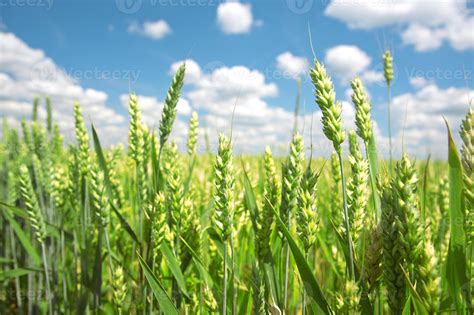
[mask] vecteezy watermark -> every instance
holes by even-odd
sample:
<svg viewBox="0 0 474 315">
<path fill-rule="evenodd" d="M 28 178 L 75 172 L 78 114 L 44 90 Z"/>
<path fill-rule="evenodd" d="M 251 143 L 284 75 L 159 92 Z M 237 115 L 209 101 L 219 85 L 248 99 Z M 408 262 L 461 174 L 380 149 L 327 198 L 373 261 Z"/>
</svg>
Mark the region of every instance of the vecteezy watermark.
<svg viewBox="0 0 474 315">
<path fill-rule="evenodd" d="M 88 80 L 124 80 L 133 83 L 137 82 L 139 76 L 142 71 L 129 69 L 116 69 L 112 70 L 95 68 L 89 69 L 78 69 L 70 68 L 68 69 L 44 66 L 39 66 L 31 68 L 30 77 L 31 81 L 41 84 L 49 82 L 56 82 Z"/>
<path fill-rule="evenodd" d="M 120 11 L 126 14 L 133 14 L 137 12 L 142 6 L 142 0 L 116 0 L 116 5 L 119 10 Z"/>
<path fill-rule="evenodd" d="M 470 80 L 472 77 L 472 70 L 466 69 L 443 69 L 437 68 L 426 70 L 411 68 L 405 68 L 405 73 L 408 78 L 422 78 L 428 81 L 451 80 Z"/>
<path fill-rule="evenodd" d="M 287 6 L 293 13 L 298 14 L 304 14 L 310 11 L 313 6 L 314 2 L 314 0 L 286 0 Z"/>
<path fill-rule="evenodd" d="M 51 9 L 51 8 L 53 4 L 53 0 L 0 0 L 0 7 L 43 7 L 47 10 Z"/>
<path fill-rule="evenodd" d="M 142 7 L 144 3 L 154 7 L 160 6 L 161 7 L 174 7 L 183 6 L 192 7 L 217 6 L 225 0 L 115 0 L 118 10 L 126 14 L 133 14 L 139 11 Z"/>
</svg>

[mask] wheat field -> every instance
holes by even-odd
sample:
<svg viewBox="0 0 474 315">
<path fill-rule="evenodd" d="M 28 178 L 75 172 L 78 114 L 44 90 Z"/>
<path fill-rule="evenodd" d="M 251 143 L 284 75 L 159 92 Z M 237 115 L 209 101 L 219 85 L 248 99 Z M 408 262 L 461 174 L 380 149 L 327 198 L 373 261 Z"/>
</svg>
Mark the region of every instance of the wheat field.
<svg viewBox="0 0 474 315">
<path fill-rule="evenodd" d="M 335 150 L 329 159 L 312 157 L 312 146 L 295 130 L 285 156 L 273 155 L 269 147 L 257 156 L 234 155 L 231 130 L 218 136 L 218 151 L 197 152 L 195 143 L 208 135 L 199 133 L 199 116 L 194 112 L 189 123 L 187 150 L 181 153 L 171 136 L 179 97 L 186 71 L 184 63 L 176 73 L 169 87 L 158 129 L 152 129 L 142 121 L 140 106 L 134 93 L 129 96 L 130 123 L 127 144 L 106 148 L 101 146 L 102 135 L 82 116 L 80 103 L 74 103 L 75 141 L 66 143 L 51 113 L 51 102 L 46 98 L 47 120 L 39 121 L 37 112 L 44 100 L 35 99 L 31 118 L 26 116 L 18 130 L 4 122 L 0 148 L 0 281 L 1 314 L 405 314 L 472 314 L 474 251 L 474 120 L 472 108 L 466 103 L 466 117 L 461 123 L 461 147 L 457 149 L 448 125 L 444 142 L 447 160 L 443 161 L 416 160 L 406 154 L 384 158 L 377 153 L 377 141 L 372 130 L 371 103 L 359 78 L 352 80 L 352 99 L 356 114 L 356 130 L 344 130 L 340 104 L 337 100 L 333 84 L 322 63 L 316 60 L 310 72 L 315 94 L 314 106 L 322 111 L 323 132 Z M 389 90 L 393 77 L 392 57 L 388 52 L 383 55 L 385 82 Z M 348 143 L 349 155 L 344 155 L 342 149 Z"/>
</svg>

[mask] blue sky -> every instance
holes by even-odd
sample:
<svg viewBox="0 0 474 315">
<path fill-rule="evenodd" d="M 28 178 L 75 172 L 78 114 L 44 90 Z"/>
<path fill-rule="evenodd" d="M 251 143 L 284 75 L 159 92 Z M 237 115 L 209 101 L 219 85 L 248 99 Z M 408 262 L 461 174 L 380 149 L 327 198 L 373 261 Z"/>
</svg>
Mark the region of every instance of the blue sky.
<svg viewBox="0 0 474 315">
<path fill-rule="evenodd" d="M 13 86 L 10 90 L 0 87 L 0 115 L 18 120 L 27 110 L 28 98 L 35 94 L 51 94 L 60 102 L 68 102 L 60 88 L 52 89 L 39 84 L 25 92 L 28 79 L 58 81 L 63 79 L 37 68 L 38 63 L 31 65 L 40 78 L 20 75 L 20 66 L 28 67 L 28 52 L 42 50 L 44 59 L 50 59 L 55 73 L 61 69 L 74 81 L 71 85 L 82 88 L 82 93 L 71 94 L 70 104 L 57 104 L 57 112 L 69 112 L 75 97 L 80 98 L 88 89 L 106 94 L 106 100 L 87 95 L 84 105 L 86 112 L 90 102 L 93 114 L 100 111 L 100 105 L 112 112 L 113 120 L 104 117 L 104 130 L 121 136 L 110 136 L 110 143 L 125 140 L 127 114 L 125 94 L 130 90 L 143 97 L 145 117 L 151 125 L 155 124 L 172 75 L 171 64 L 186 59 L 194 61 L 200 73 L 193 82 L 187 82 L 183 95 L 184 103 L 175 132 L 178 143 L 185 135 L 185 126 L 190 110 L 197 110 L 212 133 L 225 130 L 226 120 L 237 95 L 241 96 L 241 119 L 236 119 L 238 140 L 243 151 L 261 151 L 264 144 L 278 145 L 287 142 L 292 124 L 289 114 L 293 111 L 296 90 L 293 72 L 301 76 L 306 122 L 311 112 L 319 113 L 313 99 L 313 88 L 308 78 L 305 62 L 312 60 L 308 31 L 310 25 L 316 55 L 327 67 L 334 80 L 339 101 L 349 101 L 349 80 L 356 75 L 361 76 L 371 96 L 380 142 L 386 141 L 386 89 L 381 76 L 381 55 L 387 48 L 393 52 L 397 72 L 393 87 L 394 107 L 394 135 L 400 140 L 403 128 L 407 150 L 420 156 L 430 152 L 441 155 L 436 145 L 444 133 L 439 119 L 444 115 L 457 127 L 470 99 L 474 66 L 474 43 L 472 6 L 459 0 L 421 1 L 364 0 L 354 1 L 274 0 L 228 3 L 216 0 L 149 0 L 83 1 L 31 0 L 0 0 L 0 22 L 2 34 L 10 34 L 0 39 L 0 76 L 3 72 Z M 217 71 L 230 80 L 218 88 L 221 81 L 215 82 Z M 21 85 L 24 95 L 11 95 L 13 88 Z M 350 102 L 346 103 L 345 118 L 351 119 Z M 259 119 L 252 121 L 250 113 L 254 110 Z M 322 139 L 320 151 L 328 150 Z M 61 128 L 68 130 L 66 117 Z M 321 132 L 313 132 L 313 137 L 320 138 Z M 18 42 L 24 43 L 27 47 L 18 48 Z M 12 60 L 15 48 L 19 53 Z"/>
</svg>

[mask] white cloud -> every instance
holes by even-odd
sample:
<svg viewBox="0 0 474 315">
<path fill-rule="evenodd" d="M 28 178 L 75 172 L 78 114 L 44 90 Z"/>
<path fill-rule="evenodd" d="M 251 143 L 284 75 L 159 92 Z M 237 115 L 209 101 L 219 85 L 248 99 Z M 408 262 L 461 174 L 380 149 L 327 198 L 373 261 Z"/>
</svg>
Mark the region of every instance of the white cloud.
<svg viewBox="0 0 474 315">
<path fill-rule="evenodd" d="M 289 76 L 293 78 L 299 77 L 307 73 L 309 65 L 308 61 L 305 57 L 301 57 L 295 56 L 289 52 L 285 52 L 277 56 L 276 61 L 277 59 L 277 68 L 283 72 L 283 76 L 285 77 Z"/>
<path fill-rule="evenodd" d="M 350 28 L 359 29 L 372 29 L 387 26 L 402 26 L 401 36 L 404 43 L 414 45 L 417 51 L 426 51 L 439 48 L 445 41 L 449 42 L 454 49 L 459 50 L 474 49 L 474 17 L 467 7 L 466 0 L 449 0 L 437 1 L 415 0 L 400 0 L 395 2 L 391 0 L 380 0 L 375 2 L 370 0 L 352 1 L 334 0 L 326 7 L 325 14 L 346 23 Z"/>
<path fill-rule="evenodd" d="M 433 50 L 439 48 L 443 43 L 444 32 L 439 29 L 432 29 L 432 28 L 417 24 L 411 24 L 401 35 L 404 43 L 413 45 L 416 51 L 420 51 L 420 52 Z"/>
<path fill-rule="evenodd" d="M 417 76 L 415 77 L 411 77 L 409 80 L 410 84 L 416 89 L 424 87 L 429 84 L 429 82 L 425 77 Z"/>
<path fill-rule="evenodd" d="M 248 33 L 252 26 L 253 22 L 253 18 L 250 4 L 244 4 L 237 2 L 226 2 L 219 4 L 217 10 L 217 22 L 220 28 L 224 33 L 229 34 L 235 34 Z"/>
<path fill-rule="evenodd" d="M 338 45 L 327 50 L 325 55 L 324 62 L 330 72 L 340 79 L 342 84 L 347 85 L 354 77 L 359 76 L 367 84 L 383 81 L 383 73 L 374 70 L 370 70 L 369 67 L 371 64 L 371 58 L 362 50 L 358 47 L 353 45 Z"/>
<path fill-rule="evenodd" d="M 461 121 L 467 111 L 469 104 L 469 97 L 472 97 L 474 90 L 463 88 L 450 87 L 443 89 L 434 84 L 429 83 L 414 93 L 404 93 L 393 98 L 392 108 L 393 128 L 398 131 L 394 138 L 396 152 L 400 153 L 402 148 L 402 137 L 403 139 L 403 144 L 406 150 L 422 157 L 431 152 L 435 158 L 446 158 L 447 152 L 447 135 L 443 117 L 447 119 L 455 137 L 458 138 L 457 135 Z"/>
<path fill-rule="evenodd" d="M 171 66 L 168 74 L 173 75 L 183 63 L 186 63 L 185 78 L 185 82 L 188 83 L 196 83 L 200 80 L 202 73 L 202 71 L 198 63 L 191 59 L 187 59 L 185 60 L 181 60 L 173 63 Z"/>
<path fill-rule="evenodd" d="M 0 115 L 14 118 L 19 121 L 22 117 L 28 118 L 32 109 L 32 101 L 35 96 L 50 96 L 53 106 L 53 115 L 64 133 L 71 139 L 74 127 L 72 110 L 75 99 L 81 103 L 85 119 L 91 118 L 98 128 L 100 132 L 120 125 L 125 121 L 123 117 L 107 105 L 108 95 L 101 91 L 81 87 L 77 80 L 68 76 L 66 72 L 57 65 L 40 50 L 32 48 L 12 33 L 0 33 L 0 84 Z M 108 133 L 108 138 L 103 139 L 105 144 L 109 144 L 121 140 L 119 133 Z M 40 112 L 40 117 L 44 118 L 46 114 L 43 108 Z"/>
<path fill-rule="evenodd" d="M 136 22 L 131 23 L 128 28 L 128 33 L 136 33 L 155 40 L 159 40 L 163 38 L 167 35 L 171 33 L 171 29 L 169 25 L 166 21 L 162 20 L 157 20 L 155 21 L 147 21 L 140 25 Z"/>
</svg>

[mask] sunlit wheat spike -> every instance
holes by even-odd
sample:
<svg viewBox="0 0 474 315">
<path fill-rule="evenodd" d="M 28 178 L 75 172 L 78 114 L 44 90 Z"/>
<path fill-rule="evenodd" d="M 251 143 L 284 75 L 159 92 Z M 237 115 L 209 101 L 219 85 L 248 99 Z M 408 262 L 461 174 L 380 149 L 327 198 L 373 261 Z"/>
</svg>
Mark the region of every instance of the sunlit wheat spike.
<svg viewBox="0 0 474 315">
<path fill-rule="evenodd" d="M 97 218 L 102 226 L 106 226 L 109 221 L 109 215 L 110 211 L 109 207 L 109 203 L 107 199 L 105 187 L 104 177 L 103 173 L 94 162 L 90 169 L 90 173 L 91 181 L 90 179 L 91 190 L 91 194 L 93 207 Z"/>
<path fill-rule="evenodd" d="M 155 196 L 152 206 L 154 208 L 153 223 L 152 228 L 153 248 L 153 252 L 156 258 L 160 255 L 160 245 L 165 241 L 170 242 L 172 239 L 172 235 L 169 228 L 168 223 L 168 214 L 165 202 L 165 195 L 161 192 Z"/>
<path fill-rule="evenodd" d="M 194 155 L 196 152 L 196 147 L 198 135 L 198 131 L 199 121 L 198 114 L 195 112 L 193 112 L 190 119 L 189 124 L 188 134 L 187 147 L 187 151 L 190 156 Z"/>
<path fill-rule="evenodd" d="M 78 157 L 79 167 L 80 171 L 83 176 L 87 175 L 90 165 L 89 160 L 90 162 L 89 149 L 89 136 L 82 116 L 80 104 L 76 101 L 74 104 L 74 111 L 75 127 L 76 139 L 78 148 L 78 152 L 79 158 Z"/>
<path fill-rule="evenodd" d="M 174 142 L 168 147 L 167 147 L 165 163 L 164 164 L 164 173 L 166 174 L 167 188 L 166 199 L 166 203 L 169 213 L 170 226 L 173 230 L 173 232 L 177 233 L 178 224 L 181 220 L 181 218 L 183 207 L 183 186 L 180 168 L 179 169 L 177 146 Z"/>
<path fill-rule="evenodd" d="M 321 120 L 323 127 L 323 131 L 326 136 L 333 144 L 335 150 L 339 153 L 341 152 L 341 145 L 344 140 L 344 131 L 341 118 L 342 110 L 342 106 L 340 102 L 336 102 L 336 96 L 334 86 L 323 65 L 315 58 L 314 67 L 310 72 L 311 79 L 315 89 L 315 94 L 316 102 L 321 110 L 322 114 L 322 118 Z"/>
<path fill-rule="evenodd" d="M 175 74 L 172 81 L 171 86 L 170 85 L 164 104 L 160 124 L 159 128 L 160 146 L 162 147 L 166 142 L 171 132 L 174 122 L 176 114 L 177 106 L 179 99 L 184 80 L 185 70 L 185 64 L 183 63 L 178 69 Z"/>
<path fill-rule="evenodd" d="M 47 115 L 46 122 L 46 127 L 48 132 L 50 133 L 52 132 L 53 124 L 53 113 L 51 99 L 48 97 L 45 98 Z"/>
<path fill-rule="evenodd" d="M 352 96 L 352 100 L 355 106 L 356 110 L 355 122 L 357 127 L 357 134 L 367 143 L 372 136 L 372 127 L 371 108 L 371 104 L 366 94 L 364 87 L 360 78 L 355 78 L 351 83 L 352 89 L 353 91 Z"/>
<path fill-rule="evenodd" d="M 40 100 L 38 96 L 35 96 L 33 100 L 32 117 L 32 121 L 36 122 L 38 119 L 38 114 L 39 102 Z"/>
<path fill-rule="evenodd" d="M 282 199 L 280 207 L 280 215 L 285 223 L 287 223 L 297 204 L 297 199 L 300 187 L 301 179 L 303 171 L 304 150 L 303 139 L 299 133 L 295 133 L 290 146 L 290 153 L 283 167 L 282 186 Z"/>
<path fill-rule="evenodd" d="M 393 64 L 393 60 L 391 52 L 388 50 L 386 51 L 385 51 L 383 55 L 384 73 L 384 77 L 387 85 L 390 86 L 392 82 L 394 77 Z"/>
<path fill-rule="evenodd" d="M 463 179 L 464 185 L 463 192 L 466 202 L 466 229 L 468 241 L 469 244 L 474 243 L 474 113 L 471 106 L 468 111 L 461 125 L 461 129 L 460 133 L 462 141 L 462 146 L 461 150 L 462 158 L 462 162 L 464 170 Z"/>
<path fill-rule="evenodd" d="M 233 171 L 232 145 L 231 140 L 221 133 L 218 140 L 218 154 L 217 154 L 214 168 L 215 176 L 215 190 L 214 194 L 215 210 L 213 221 L 215 227 L 224 241 L 228 239 L 231 233 L 234 208 L 234 200 L 233 196 L 234 192 L 235 182 Z"/>
<path fill-rule="evenodd" d="M 123 309 L 123 304 L 125 300 L 127 292 L 127 285 L 124 278 L 124 271 L 123 269 L 120 265 L 115 271 L 114 273 L 113 286 L 114 289 L 113 294 L 114 301 L 119 311 L 119 314 L 121 314 Z"/>
<path fill-rule="evenodd" d="M 264 197 L 262 211 L 258 215 L 258 230 L 256 244 L 257 255 L 261 261 L 268 256 L 270 249 L 269 241 L 270 241 L 271 228 L 274 218 L 273 209 L 278 209 L 281 196 L 281 188 L 280 181 L 276 172 L 276 167 L 270 147 L 266 147 L 264 158 L 265 177 L 264 188 Z"/>
<path fill-rule="evenodd" d="M 35 234 L 36 238 L 39 243 L 43 243 L 46 237 L 46 229 L 43 216 L 40 209 L 36 195 L 30 180 L 30 175 L 28 169 L 24 164 L 20 168 L 20 189 L 21 195 L 24 201 L 29 220 Z"/>
<path fill-rule="evenodd" d="M 129 142 L 129 146 L 128 150 L 130 155 L 137 165 L 141 165 L 143 161 L 144 155 L 144 143 L 142 121 L 140 108 L 139 108 L 137 96 L 131 93 L 129 101 L 129 107 L 130 123 L 128 136 Z"/>
<path fill-rule="evenodd" d="M 397 244 L 398 233 L 395 224 L 395 214 L 392 208 L 393 203 L 396 201 L 390 187 L 382 190 L 382 215 L 381 219 L 383 252 L 383 280 L 387 294 L 387 301 L 391 311 L 395 314 L 399 314 L 402 310 L 405 303 L 406 295 L 406 284 L 401 265 L 403 261 L 400 248 Z"/>
<path fill-rule="evenodd" d="M 358 314 L 360 305 L 359 306 L 360 300 L 360 291 L 359 287 L 356 282 L 350 280 L 345 282 L 342 292 L 336 292 L 336 304 L 338 312 L 342 314 Z"/>
<path fill-rule="evenodd" d="M 416 283 L 416 290 L 424 302 L 426 308 L 429 314 L 433 314 L 438 313 L 441 296 L 440 278 L 439 275 L 438 260 L 434 248 L 429 239 L 425 239 L 423 247 L 420 252 L 414 270 L 414 276 Z"/>
<path fill-rule="evenodd" d="M 302 241 L 305 252 L 308 252 L 311 247 L 316 243 L 319 221 L 317 211 L 316 202 L 318 175 L 311 169 L 311 165 L 308 166 L 302 177 L 299 194 L 298 195 L 298 204 L 296 214 L 297 223 L 296 230 Z"/>
<path fill-rule="evenodd" d="M 352 175 L 347 186 L 348 198 L 349 216 L 351 220 L 351 225 L 352 229 L 351 231 L 354 242 L 358 242 L 362 231 L 368 222 L 366 222 L 366 217 L 368 197 L 368 179 L 369 175 L 368 171 L 369 167 L 367 162 L 362 156 L 356 136 L 355 132 L 351 131 L 349 134 L 350 154 L 348 159 L 351 166 Z"/>
</svg>

